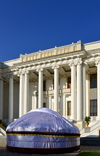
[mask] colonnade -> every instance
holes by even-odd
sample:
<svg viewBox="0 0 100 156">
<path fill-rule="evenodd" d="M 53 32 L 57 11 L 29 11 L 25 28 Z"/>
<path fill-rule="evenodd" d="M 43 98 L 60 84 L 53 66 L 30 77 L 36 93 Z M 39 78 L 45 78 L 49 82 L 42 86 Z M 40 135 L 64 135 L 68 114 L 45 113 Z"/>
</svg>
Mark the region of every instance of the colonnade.
<svg viewBox="0 0 100 156">
<path fill-rule="evenodd" d="M 29 111 L 28 104 L 29 106 L 29 71 L 24 71 L 26 72 L 20 73 L 19 78 L 20 76 L 19 89 L 19 117 L 21 117 L 21 116 Z M 71 93 L 71 101 L 72 109 L 71 107 L 72 113 L 71 111 L 72 117 L 72 119 L 76 119 L 80 120 L 82 119 L 81 115 L 78 115 L 78 117 L 76 117 L 76 80 L 76 68 L 75 64 L 72 64 L 71 67 L 71 86 L 72 84 Z M 59 81 L 59 66 L 53 66 L 52 68 L 54 71 L 54 111 L 58 111 L 58 103 L 59 91 L 58 87 Z M 43 69 L 37 69 L 38 75 L 39 75 L 38 82 L 38 108 L 44 107 L 43 106 Z M 9 121 L 10 123 L 13 119 L 13 84 L 13 76 L 9 76 L 9 106 L 8 115 Z M 81 74 L 81 65 L 78 65 L 77 68 L 77 77 L 78 75 L 77 84 L 77 96 L 82 96 L 82 92 L 80 90 L 80 86 L 82 85 Z M 65 94 L 64 93 L 63 100 L 63 114 L 65 117 L 65 108 L 66 102 L 65 98 L 66 98 Z M 82 102 L 80 98 L 80 101 L 78 97 L 77 97 L 79 104 L 77 108 L 78 109 L 77 111 L 80 112 L 81 112 L 82 106 Z M 0 87 L 2 88 L 0 93 L 0 97 L 3 97 L 3 81 L 4 80 L 0 79 Z M 3 100 L 4 99 L 0 98 L 1 102 L 1 106 L 0 104 L 1 109 L 3 109 Z M 49 103 L 51 103 L 51 96 L 49 99 Z M 1 119 L 3 115 L 1 112 Z M 81 88 L 82 90 L 82 87 Z"/>
<path fill-rule="evenodd" d="M 77 62 L 72 61 L 69 65 L 71 69 L 71 118 L 74 120 L 80 121 L 84 118 L 87 113 L 88 115 L 87 110 L 88 108 L 86 104 L 87 91 L 86 74 L 86 65 L 84 65 L 83 66 L 82 61 L 75 61 Z M 19 92 L 19 117 L 29 111 L 28 105 L 29 101 L 29 71 L 26 70 L 24 73 L 20 73 Z M 59 70 L 60 66 L 56 65 L 51 68 L 54 70 L 54 111 L 58 111 L 58 103 L 59 91 L 58 87 L 59 79 Z M 42 69 L 37 69 L 38 75 L 39 75 L 38 82 L 38 108 L 44 107 L 43 106 L 43 69 L 41 68 Z M 9 79 L 9 103 L 8 116 L 10 123 L 13 119 L 13 76 L 10 76 Z M 100 62 L 96 62 L 97 66 L 97 90 L 98 94 L 97 99 L 97 107 L 98 111 L 97 116 L 98 114 L 98 120 L 100 120 L 100 97 Z M 4 96 L 3 91 L 3 80 L 1 76 L 0 79 L 0 117 L 2 120 L 3 116 L 3 100 Z M 62 98 L 63 98 L 63 116 L 65 116 L 66 95 L 64 94 Z M 49 107 L 51 102 L 51 97 L 49 97 Z M 22 105 L 23 104 L 25 105 Z"/>
</svg>

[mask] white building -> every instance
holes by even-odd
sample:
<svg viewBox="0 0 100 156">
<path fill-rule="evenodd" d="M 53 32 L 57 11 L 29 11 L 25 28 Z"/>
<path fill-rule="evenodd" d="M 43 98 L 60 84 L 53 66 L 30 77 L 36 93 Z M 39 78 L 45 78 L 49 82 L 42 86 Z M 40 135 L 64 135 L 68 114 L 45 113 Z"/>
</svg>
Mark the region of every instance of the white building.
<svg viewBox="0 0 100 156">
<path fill-rule="evenodd" d="M 69 45 L 54 48 L 36 52 L 30 54 L 20 55 L 20 58 L 0 63 L 0 119 L 2 119 L 6 122 L 11 122 L 15 119 L 21 116 L 32 109 L 38 108 L 45 107 L 52 109 L 58 112 L 63 116 L 69 120 L 74 121 L 77 126 L 81 129 L 84 127 L 83 121 L 86 116 L 91 116 L 91 128 L 93 129 L 94 124 L 98 125 L 97 128 L 98 130 L 100 125 L 99 123 L 100 121 L 100 41 L 84 44 L 82 44 L 80 40 L 76 43 L 73 43 Z M 98 135 L 98 131 L 94 132 Z"/>
</svg>

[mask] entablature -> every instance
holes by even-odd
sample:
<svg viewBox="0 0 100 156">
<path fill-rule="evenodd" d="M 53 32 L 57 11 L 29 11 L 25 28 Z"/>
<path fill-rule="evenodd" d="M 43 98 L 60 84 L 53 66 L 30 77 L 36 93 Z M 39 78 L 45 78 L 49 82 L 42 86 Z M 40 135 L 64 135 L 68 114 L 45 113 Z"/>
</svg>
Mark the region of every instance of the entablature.
<svg viewBox="0 0 100 156">
<path fill-rule="evenodd" d="M 81 41 L 76 42 L 78 43 L 73 43 L 69 45 L 59 47 L 51 48 L 53 49 L 42 50 L 44 51 L 38 50 L 40 51 L 29 54 L 21 55 L 20 56 L 22 62 L 32 61 L 30 60 L 35 60 L 43 58 L 47 58 L 48 57 L 62 54 L 67 53 L 74 52 L 82 50 L 82 46 Z"/>
</svg>

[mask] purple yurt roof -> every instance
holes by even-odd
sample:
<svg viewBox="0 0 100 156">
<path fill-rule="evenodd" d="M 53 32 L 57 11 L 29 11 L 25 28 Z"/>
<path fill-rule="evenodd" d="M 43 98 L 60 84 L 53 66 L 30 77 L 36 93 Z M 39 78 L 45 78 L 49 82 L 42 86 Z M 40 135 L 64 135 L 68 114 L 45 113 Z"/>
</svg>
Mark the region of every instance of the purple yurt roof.
<svg viewBox="0 0 100 156">
<path fill-rule="evenodd" d="M 40 153 L 51 153 L 51 151 L 54 153 L 60 153 L 56 151 L 60 151 L 65 152 L 72 150 L 78 150 L 80 145 L 80 133 L 77 127 L 66 119 L 60 115 L 56 112 L 47 108 L 41 108 L 33 110 L 32 110 L 13 122 L 8 126 L 6 130 L 7 134 L 7 146 L 8 150 L 15 151 L 19 151 L 23 152 L 31 151 L 31 153 L 36 153 L 40 151 Z M 64 149 L 63 151 L 60 149 Z M 37 150 L 38 148 L 39 150 L 39 151 Z"/>
</svg>

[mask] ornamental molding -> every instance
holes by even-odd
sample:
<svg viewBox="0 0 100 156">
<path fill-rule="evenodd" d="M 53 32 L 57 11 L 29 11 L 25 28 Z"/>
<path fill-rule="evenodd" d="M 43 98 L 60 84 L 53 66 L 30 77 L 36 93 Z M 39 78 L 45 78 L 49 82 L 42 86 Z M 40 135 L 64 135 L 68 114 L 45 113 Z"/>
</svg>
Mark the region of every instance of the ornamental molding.
<svg viewBox="0 0 100 156">
<path fill-rule="evenodd" d="M 25 73 L 25 69 L 19 69 L 18 74 L 18 76 L 24 75 Z"/>
<path fill-rule="evenodd" d="M 85 65 L 87 74 L 91 74 L 90 73 L 89 65 L 87 64 Z"/>
<path fill-rule="evenodd" d="M 69 60 L 72 59 L 78 58 L 79 57 L 83 57 L 85 52 L 86 51 L 81 51 L 77 52 L 77 51 L 75 52 L 66 53 L 62 54 L 53 56 L 45 57 L 47 58 L 42 58 L 35 60 L 28 61 L 24 62 L 18 63 L 13 64 L 13 66 L 7 67 L 2 69 L 2 73 L 16 72 L 17 70 L 19 73 L 20 68 L 21 69 L 27 68 L 29 71 L 34 70 L 38 70 L 37 67 L 40 66 L 43 68 L 48 68 L 48 67 L 52 68 L 52 67 L 54 68 L 55 61 L 57 64 L 57 66 L 64 65 L 69 64 L 67 63 L 71 64 Z"/>
<path fill-rule="evenodd" d="M 39 65 L 39 67 L 38 65 L 36 71 L 39 72 L 43 72 L 43 68 Z"/>
<path fill-rule="evenodd" d="M 68 64 L 70 67 L 75 65 L 74 60 L 75 59 L 70 59 L 68 62 Z"/>
<path fill-rule="evenodd" d="M 30 66 L 35 65 L 36 66 L 40 64 L 45 64 L 43 63 L 47 64 L 50 63 L 54 61 L 54 62 L 57 61 L 55 62 L 59 61 L 57 62 L 62 61 L 63 62 L 65 60 L 73 58 L 82 57 L 85 55 L 85 51 L 83 50 L 80 51 L 76 52 L 78 51 L 67 53 L 62 54 L 58 55 L 52 56 L 47 57 L 34 60 L 32 60 L 24 62 L 14 64 L 14 68 L 17 68 L 15 67 L 19 68 L 23 68 L 27 66 Z M 49 63 L 48 61 L 49 59 Z"/>
<path fill-rule="evenodd" d="M 77 65 L 81 65 L 82 63 L 82 59 L 80 58 L 76 59 L 74 59 L 74 64 Z"/>
<path fill-rule="evenodd" d="M 59 69 L 60 67 L 56 62 L 52 64 L 52 69 Z"/>
<path fill-rule="evenodd" d="M 100 64 L 100 57 L 97 57 L 95 60 L 95 65 L 98 66 L 96 65 Z"/>
<path fill-rule="evenodd" d="M 7 73 L 6 75 L 7 79 L 8 77 L 9 79 L 14 77 L 14 76 L 13 72 L 9 72 L 11 73 Z"/>
</svg>

